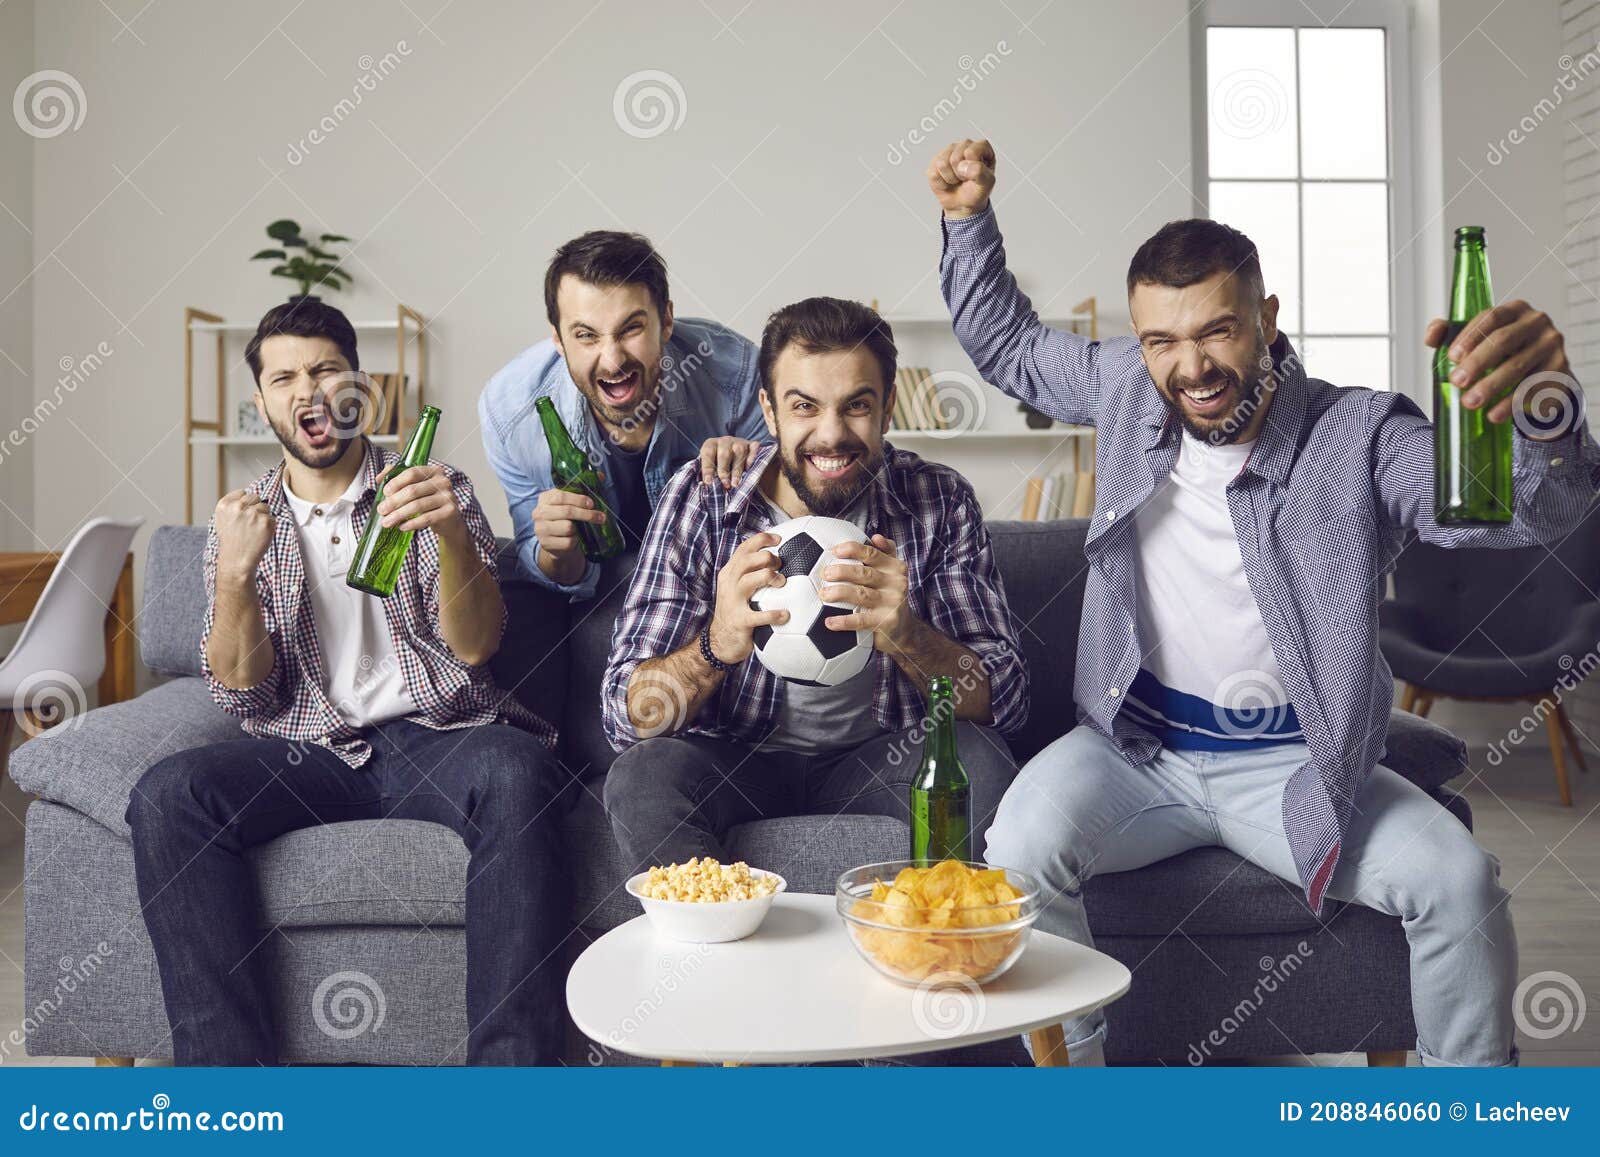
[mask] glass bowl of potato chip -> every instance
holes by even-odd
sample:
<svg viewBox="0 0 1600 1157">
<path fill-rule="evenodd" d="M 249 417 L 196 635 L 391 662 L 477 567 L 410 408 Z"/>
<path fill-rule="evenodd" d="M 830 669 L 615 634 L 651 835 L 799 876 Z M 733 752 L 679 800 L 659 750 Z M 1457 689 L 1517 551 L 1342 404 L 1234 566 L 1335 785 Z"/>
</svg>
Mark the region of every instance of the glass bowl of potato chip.
<svg viewBox="0 0 1600 1157">
<path fill-rule="evenodd" d="M 724 864 L 711 857 L 695 857 L 684 863 L 656 866 L 628 878 L 625 887 L 638 901 L 657 932 L 668 939 L 691 943 L 720 943 L 742 939 L 754 933 L 764 920 L 776 896 L 787 888 L 785 879 L 776 873 L 751 867 L 742 861 Z"/>
<path fill-rule="evenodd" d="M 859 954 L 883 975 L 906 985 L 988 983 L 1005 973 L 1023 954 L 1039 908 L 1039 887 L 1026 873 L 949 859 L 929 865 L 907 860 L 864 865 L 841 874 L 836 885 L 836 907 Z"/>
</svg>

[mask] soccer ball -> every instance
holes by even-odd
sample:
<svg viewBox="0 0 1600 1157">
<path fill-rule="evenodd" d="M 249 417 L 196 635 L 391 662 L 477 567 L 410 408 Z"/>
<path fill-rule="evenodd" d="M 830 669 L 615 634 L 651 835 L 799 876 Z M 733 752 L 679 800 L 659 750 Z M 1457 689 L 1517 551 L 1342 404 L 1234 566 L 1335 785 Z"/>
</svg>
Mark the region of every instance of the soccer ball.
<svg viewBox="0 0 1600 1157">
<path fill-rule="evenodd" d="M 830 631 L 825 624 L 829 618 L 854 612 L 857 607 L 821 601 L 822 571 L 833 561 L 832 548 L 845 541 L 866 541 L 863 532 L 850 521 L 820 516 L 804 516 L 768 528 L 782 540 L 772 551 L 781 559 L 780 569 L 788 581 L 782 586 L 762 588 L 750 602 L 756 610 L 788 610 L 789 620 L 775 625 L 760 625 L 754 632 L 754 654 L 769 671 L 790 682 L 812 686 L 834 686 L 860 673 L 873 653 L 871 631 L 848 632 Z"/>
</svg>

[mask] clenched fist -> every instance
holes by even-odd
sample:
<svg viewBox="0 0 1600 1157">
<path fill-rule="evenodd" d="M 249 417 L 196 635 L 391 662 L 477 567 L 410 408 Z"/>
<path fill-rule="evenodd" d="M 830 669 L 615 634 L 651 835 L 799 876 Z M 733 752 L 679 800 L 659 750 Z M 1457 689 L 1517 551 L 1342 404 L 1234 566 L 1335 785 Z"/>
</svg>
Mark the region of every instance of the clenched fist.
<svg viewBox="0 0 1600 1157">
<path fill-rule="evenodd" d="M 237 582 L 253 582 L 256 569 L 272 543 L 275 529 L 275 520 L 264 502 L 249 490 L 236 490 L 225 495 L 216 506 L 213 519 L 218 541 L 218 577 Z"/>
<path fill-rule="evenodd" d="M 929 186 L 948 219 L 960 219 L 980 213 L 987 207 L 995 182 L 996 155 L 988 140 L 963 139 L 938 152 L 926 170 Z"/>
</svg>

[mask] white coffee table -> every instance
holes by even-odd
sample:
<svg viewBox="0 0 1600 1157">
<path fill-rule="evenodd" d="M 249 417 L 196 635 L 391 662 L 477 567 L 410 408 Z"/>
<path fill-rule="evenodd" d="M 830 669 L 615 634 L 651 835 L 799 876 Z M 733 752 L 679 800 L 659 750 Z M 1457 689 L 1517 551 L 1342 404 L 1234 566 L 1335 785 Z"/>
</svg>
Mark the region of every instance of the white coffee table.
<svg viewBox="0 0 1600 1157">
<path fill-rule="evenodd" d="M 622 1052 L 671 1064 L 787 1064 L 915 1054 L 1030 1033 L 1036 1064 L 1068 1064 L 1059 1022 L 1110 1003 L 1126 992 L 1132 979 L 1126 967 L 1103 953 L 1034 929 L 1023 957 L 1003 977 L 983 987 L 911 988 L 879 975 L 851 946 L 831 895 L 779 894 L 765 922 L 753 936 L 727 944 L 691 945 L 660 938 L 643 914 L 603 935 L 581 954 L 569 974 L 566 999 L 575 1024 L 594 1041 Z"/>
</svg>

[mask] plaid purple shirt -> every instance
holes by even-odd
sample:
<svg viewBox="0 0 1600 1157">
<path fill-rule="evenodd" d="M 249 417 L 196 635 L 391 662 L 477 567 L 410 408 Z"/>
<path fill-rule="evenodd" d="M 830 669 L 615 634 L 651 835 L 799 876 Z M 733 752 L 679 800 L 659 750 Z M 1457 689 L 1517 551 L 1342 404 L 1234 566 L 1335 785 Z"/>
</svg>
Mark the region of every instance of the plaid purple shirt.
<svg viewBox="0 0 1600 1157">
<path fill-rule="evenodd" d="M 1510 548 L 1555 543 L 1578 527 L 1600 488 L 1600 451 L 1585 425 L 1551 442 L 1514 436 L 1514 521 L 1503 527 L 1439 527 L 1434 518 L 1434 429 L 1413 401 L 1401 394 L 1309 379 L 1287 338 L 1273 345 L 1275 389 L 1259 438 L 1226 495 L 1242 558 L 1282 680 L 1305 731 L 1310 757 L 1284 784 L 1283 825 L 1311 908 L 1319 911 L 1364 783 L 1384 754 L 1394 683 L 1377 643 L 1378 608 L 1395 558 L 1413 535 L 1440 546 Z M 1131 764 L 1153 759 L 1161 741 L 1121 708 L 1144 656 L 1161 642 L 1138 637 L 1136 603 L 1140 561 L 1134 516 L 1157 487 L 1167 485 L 1179 450 L 1179 429 L 1144 365 L 1137 338 L 1096 341 L 1044 326 L 1009 272 L 993 209 L 943 225 L 942 286 L 958 338 L 985 380 L 1060 421 L 1097 426 L 1095 507 L 1085 546 L 1088 567 L 1075 669 L 1077 716 L 1111 739 Z"/>
<path fill-rule="evenodd" d="M 989 679 L 994 727 L 1012 733 L 1026 721 L 1029 681 L 981 512 L 970 485 L 956 471 L 885 444 L 883 466 L 868 491 L 866 534 L 883 534 L 894 542 L 908 569 L 908 603 L 913 614 L 977 654 Z M 775 524 L 757 486 L 777 447 L 769 442 L 757 452 L 736 489 L 702 485 L 699 462 L 689 462 L 675 474 L 661 495 L 647 532 L 625 604 L 615 624 L 610 657 L 602 686 L 604 730 L 618 751 L 638 741 L 627 712 L 626 691 L 639 663 L 669 654 L 696 638 L 713 613 L 716 576 L 742 540 Z M 753 657 L 729 669 L 718 691 L 687 730 L 758 744 L 774 731 L 783 684 Z M 887 655 L 875 654 L 874 719 L 889 732 L 910 729 L 925 715 L 924 694 Z"/>
<path fill-rule="evenodd" d="M 361 730 L 350 726 L 330 700 L 295 521 L 282 487 L 282 462 L 247 487 L 267 504 L 275 520 L 274 538 L 256 573 L 256 588 L 268 637 L 274 649 L 274 664 L 266 679 L 247 689 L 230 689 L 217 680 L 206 658 L 206 644 L 213 626 L 218 547 L 214 518 L 210 524 L 202 564 L 207 602 L 201 646 L 201 667 L 216 702 L 225 710 L 242 718 L 246 732 L 327 747 L 353 768 L 365 764 L 372 752 Z M 438 632 L 440 555 L 437 537 L 430 528 L 415 533 L 395 589 L 382 603 L 404 680 L 417 709 L 412 721 L 443 731 L 502 721 L 529 730 L 549 747 L 555 744 L 557 731 L 496 686 L 486 666 L 472 667 L 458 660 Z M 446 464 L 446 471 L 476 551 L 492 575 L 496 573 L 496 540 L 466 476 Z M 381 475 L 399 462 L 399 455 L 367 442 L 361 473 L 364 494 L 352 512 L 352 528 L 359 537 L 372 510 L 374 493 Z"/>
</svg>

